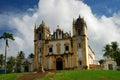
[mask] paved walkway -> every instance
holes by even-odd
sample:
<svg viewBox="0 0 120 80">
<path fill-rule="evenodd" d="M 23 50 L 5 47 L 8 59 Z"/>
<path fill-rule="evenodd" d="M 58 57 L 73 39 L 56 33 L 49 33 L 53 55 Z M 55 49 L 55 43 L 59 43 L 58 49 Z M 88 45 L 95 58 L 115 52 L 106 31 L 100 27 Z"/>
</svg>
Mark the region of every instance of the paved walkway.
<svg viewBox="0 0 120 80">
<path fill-rule="evenodd" d="M 17 79 L 18 80 L 33 80 L 33 79 L 45 76 L 48 72 L 44 72 L 43 74 L 43 72 L 39 72 L 39 73 L 27 74 L 22 76 Z"/>
</svg>

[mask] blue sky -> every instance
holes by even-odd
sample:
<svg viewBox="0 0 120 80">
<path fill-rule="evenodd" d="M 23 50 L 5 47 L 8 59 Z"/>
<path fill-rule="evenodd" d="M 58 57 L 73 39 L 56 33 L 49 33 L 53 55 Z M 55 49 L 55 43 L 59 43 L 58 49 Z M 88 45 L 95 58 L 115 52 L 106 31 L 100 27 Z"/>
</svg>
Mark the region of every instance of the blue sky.
<svg viewBox="0 0 120 80">
<path fill-rule="evenodd" d="M 23 13 L 27 12 L 28 7 L 29 8 L 33 8 L 36 7 L 37 9 L 37 5 L 39 0 L 23 0 L 25 1 L 21 0 L 0 0 L 0 12 L 1 14 L 5 14 L 6 12 L 6 14 L 11 12 L 18 13 Z"/>
<path fill-rule="evenodd" d="M 13 14 L 17 16 L 17 15 L 22 14 L 26 14 L 30 15 L 34 12 L 32 11 L 27 10 L 30 8 L 38 8 L 38 4 L 39 0 L 23 0 L 25 1 L 19 0 L 0 0 L 0 14 L 9 15 Z M 99 16 L 104 15 L 109 17 L 113 15 L 115 13 L 119 11 L 120 7 L 119 2 L 120 4 L 120 0 L 83 0 L 84 3 L 88 5 L 89 5 L 92 10 L 93 14 L 95 14 Z M 5 26 L 0 29 L 0 33 L 4 32 L 5 31 L 9 31 L 7 32 L 12 31 L 12 32 L 16 31 L 15 29 L 7 28 L 9 26 L 4 20 L 4 24 L 0 26 Z"/>
<path fill-rule="evenodd" d="M 120 0 L 84 0 L 84 2 L 90 6 L 94 14 L 101 15 L 105 15 L 110 17 L 111 16 L 116 12 L 119 11 L 120 7 L 119 2 L 120 4 Z"/>
<path fill-rule="evenodd" d="M 33 53 L 33 30 L 35 22 L 38 26 L 40 24 L 42 20 L 45 20 L 46 24 L 51 27 L 52 32 L 56 27 L 56 25 L 60 24 L 62 29 L 63 28 L 66 32 L 68 29 L 68 31 L 72 29 L 68 27 L 71 26 L 71 25 L 73 18 L 77 18 L 79 14 L 83 17 L 84 17 L 88 26 L 88 29 L 89 43 L 99 59 L 101 58 L 103 53 L 102 50 L 104 46 L 106 43 L 110 43 L 112 41 L 118 41 L 119 44 L 120 42 L 120 36 L 119 38 L 120 30 L 120 19 L 119 21 L 120 15 L 120 4 L 119 6 L 120 0 L 74 0 L 48 0 L 23 0 L 0 0 L 0 34 L 1 36 L 3 32 L 8 32 L 13 33 L 16 39 L 14 42 L 10 41 L 11 42 L 10 45 L 14 47 L 8 49 L 8 51 L 11 53 L 8 55 L 16 55 L 18 51 L 23 50 L 26 54 Z M 1 41 L 0 42 L 0 53 L 4 53 L 4 44 L 3 40 Z M 105 23 L 110 23 L 108 24 Z"/>
<path fill-rule="evenodd" d="M 14 14 L 14 16 L 18 16 L 20 13 L 20 15 L 23 14 L 27 14 L 31 15 L 32 13 L 32 11 L 27 10 L 30 8 L 37 8 L 38 6 L 38 4 L 39 0 L 23 0 L 25 1 L 21 0 L 0 0 L 0 14 L 6 15 L 10 16 Z M 1 26 L 5 26 L 1 28 L 0 29 L 0 33 L 3 33 L 5 31 L 9 32 L 12 31 L 12 32 L 17 31 L 15 29 L 7 28 L 9 26 L 7 22 L 6 24 L 7 21 L 5 21 L 4 20 L 3 25 L 0 25 Z"/>
<path fill-rule="evenodd" d="M 25 1 L 19 0 L 0 0 L 0 14 L 8 14 L 12 12 L 15 13 L 19 14 L 20 13 L 28 13 L 29 15 L 29 11 L 26 10 L 29 8 L 35 8 L 33 7 L 37 8 L 38 7 L 37 3 L 38 5 L 39 0 L 23 0 Z M 118 11 L 119 11 L 120 5 L 119 6 L 120 0 L 83 0 L 84 3 L 88 4 L 91 8 L 94 14 L 100 15 L 104 15 L 103 14 L 107 16 L 112 16 L 113 14 L 114 13 Z"/>
</svg>

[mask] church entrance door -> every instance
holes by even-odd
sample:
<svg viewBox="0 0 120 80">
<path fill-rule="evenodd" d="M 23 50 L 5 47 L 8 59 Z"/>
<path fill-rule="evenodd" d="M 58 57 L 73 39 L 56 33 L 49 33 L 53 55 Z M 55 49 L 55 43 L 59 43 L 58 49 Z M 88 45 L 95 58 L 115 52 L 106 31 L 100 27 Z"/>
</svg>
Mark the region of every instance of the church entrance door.
<svg viewBox="0 0 120 80">
<path fill-rule="evenodd" d="M 27 65 L 28 66 L 24 66 L 24 72 L 29 72 L 29 66 Z"/>
<path fill-rule="evenodd" d="M 63 68 L 63 62 L 62 58 L 57 58 L 56 61 L 56 69 L 58 70 L 62 70 Z"/>
</svg>

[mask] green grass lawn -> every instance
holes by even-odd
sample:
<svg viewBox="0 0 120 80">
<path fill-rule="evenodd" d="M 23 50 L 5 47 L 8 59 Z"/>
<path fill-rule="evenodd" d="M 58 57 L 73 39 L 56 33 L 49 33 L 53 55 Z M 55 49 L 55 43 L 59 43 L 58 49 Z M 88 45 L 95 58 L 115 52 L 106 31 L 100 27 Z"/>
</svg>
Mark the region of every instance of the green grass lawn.
<svg viewBox="0 0 120 80">
<path fill-rule="evenodd" d="M 7 74 L 0 74 L 0 80 L 15 80 L 19 77 L 25 74 L 30 74 L 28 73 L 11 73 Z"/>
<path fill-rule="evenodd" d="M 34 80 L 120 80 L 120 71 L 112 71 L 98 70 L 67 70 L 65 71 L 64 69 L 63 71 L 51 72 L 48 73 L 45 77 L 36 79 Z M 12 73 L 8 74 L 0 74 L 0 80 L 15 80 L 19 77 L 25 74 L 30 74 L 28 73 Z"/>
<path fill-rule="evenodd" d="M 44 77 L 43 78 L 35 79 L 36 80 L 120 80 L 120 71 L 112 71 L 98 70 L 71 70 L 67 71 L 58 71 L 55 73 L 50 73 Z"/>
</svg>

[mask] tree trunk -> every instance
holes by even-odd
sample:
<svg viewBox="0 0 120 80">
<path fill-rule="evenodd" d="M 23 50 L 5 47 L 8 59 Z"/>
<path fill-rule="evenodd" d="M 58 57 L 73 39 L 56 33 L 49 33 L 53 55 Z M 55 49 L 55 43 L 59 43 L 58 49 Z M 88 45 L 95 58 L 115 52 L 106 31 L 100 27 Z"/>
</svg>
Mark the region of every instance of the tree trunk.
<svg viewBox="0 0 120 80">
<path fill-rule="evenodd" d="M 7 45 L 5 45 L 5 64 L 4 62 L 5 70 L 5 75 L 7 71 L 7 65 L 6 61 L 7 53 Z M 6 41 L 7 43 L 7 40 Z"/>
</svg>

